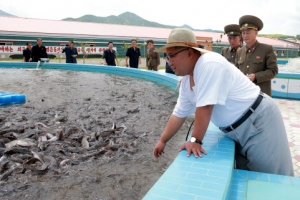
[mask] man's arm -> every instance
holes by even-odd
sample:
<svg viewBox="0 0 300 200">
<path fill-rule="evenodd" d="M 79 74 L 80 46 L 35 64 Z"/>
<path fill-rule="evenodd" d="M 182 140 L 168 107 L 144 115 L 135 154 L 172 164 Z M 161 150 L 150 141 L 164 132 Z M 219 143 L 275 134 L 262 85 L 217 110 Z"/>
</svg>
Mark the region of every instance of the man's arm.
<svg viewBox="0 0 300 200">
<path fill-rule="evenodd" d="M 26 62 L 25 51 L 24 49 L 23 52 L 23 62 Z"/>
<path fill-rule="evenodd" d="M 29 61 L 30 63 L 33 59 L 34 47 L 34 46 L 33 46 L 30 53 L 30 57 Z"/>
<path fill-rule="evenodd" d="M 266 51 L 266 53 L 265 57 L 266 61 L 265 62 L 266 66 L 264 71 L 262 71 L 255 73 L 255 79 L 256 83 L 259 83 L 271 80 L 272 79 L 278 74 L 278 70 L 277 59 L 272 46 L 269 46 Z"/>
<path fill-rule="evenodd" d="M 160 62 L 160 55 L 157 51 L 157 58 L 156 56 L 157 60 L 157 65 L 159 68 Z"/>
<path fill-rule="evenodd" d="M 74 48 L 74 51 L 73 53 L 75 54 L 71 55 L 75 60 L 78 55 L 77 48 L 76 47 L 72 47 Z M 73 51 L 73 50 L 70 49 L 70 51 Z"/>
<path fill-rule="evenodd" d="M 234 60 L 234 65 L 239 69 L 238 61 L 240 60 L 241 52 L 241 48 L 239 48 L 236 53 L 235 62 Z"/>
<path fill-rule="evenodd" d="M 103 54 L 103 62 L 104 60 L 103 64 L 106 65 L 107 65 L 106 58 L 106 51 L 104 49 Z"/>
<path fill-rule="evenodd" d="M 213 109 L 213 105 L 206 105 L 208 106 L 201 107 L 197 107 L 196 110 L 195 117 L 194 128 L 192 133 L 192 137 L 194 137 L 199 140 L 202 141 L 207 130 L 211 117 Z M 195 157 L 199 157 L 198 156 L 202 157 L 202 153 L 206 154 L 205 150 L 204 149 L 203 150 L 201 145 L 197 143 L 193 143 L 189 141 L 190 142 L 187 142 L 180 147 L 180 150 L 186 149 L 187 151 L 187 156 L 190 156 L 191 153 L 193 153 Z"/>
<path fill-rule="evenodd" d="M 129 53 L 129 49 L 128 47 L 126 54 L 126 67 L 130 66 L 128 64 Z"/>
<path fill-rule="evenodd" d="M 138 56 L 139 62 L 140 65 L 141 63 L 141 57 L 140 50 L 139 48 L 138 54 L 139 58 Z M 147 64 L 146 63 L 146 65 L 147 65 Z"/>
<path fill-rule="evenodd" d="M 160 138 L 160 139 L 157 143 L 154 149 L 154 156 L 157 158 L 163 154 L 164 152 L 164 148 L 166 144 L 177 132 L 180 128 L 184 122 L 186 118 L 179 118 L 172 114 L 170 117 L 166 127 Z"/>
<path fill-rule="evenodd" d="M 128 56 L 126 56 L 126 67 L 128 67 Z"/>
<path fill-rule="evenodd" d="M 148 64 L 149 60 L 148 55 L 146 55 L 146 66 L 148 66 Z"/>
<path fill-rule="evenodd" d="M 78 52 L 76 47 L 74 47 L 75 49 L 75 54 L 74 54 L 76 58 L 78 56 Z"/>
<path fill-rule="evenodd" d="M 48 58 L 48 54 L 47 53 L 45 45 L 44 48 L 44 52 L 45 58 Z"/>
<path fill-rule="evenodd" d="M 44 47 L 44 53 L 46 58 L 48 58 L 48 53 L 47 55 L 46 47 Z"/>
</svg>

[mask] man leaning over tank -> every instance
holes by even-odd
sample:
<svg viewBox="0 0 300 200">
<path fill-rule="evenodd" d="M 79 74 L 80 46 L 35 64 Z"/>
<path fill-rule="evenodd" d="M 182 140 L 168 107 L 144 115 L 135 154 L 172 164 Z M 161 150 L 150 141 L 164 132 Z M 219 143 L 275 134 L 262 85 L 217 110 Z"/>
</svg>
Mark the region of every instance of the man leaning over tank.
<svg viewBox="0 0 300 200">
<path fill-rule="evenodd" d="M 189 157 L 192 152 L 195 157 L 201 157 L 207 152 L 202 148 L 203 139 L 208 127 L 210 121 L 220 128 L 226 135 L 237 143 L 237 153 L 235 154 L 236 166 L 239 169 L 292 176 L 294 174 L 292 161 L 283 120 L 279 109 L 275 101 L 267 95 L 261 92 L 259 87 L 254 84 L 239 70 L 218 53 L 212 52 L 198 48 L 196 38 L 193 32 L 187 29 L 177 28 L 170 33 L 165 46 L 157 50 L 159 52 L 166 52 L 166 58 L 170 66 L 177 76 L 183 76 L 177 103 L 161 136 L 154 149 L 154 156 L 159 157 L 164 153 L 164 149 L 167 143 L 177 132 L 189 115 L 195 113 L 195 121 L 190 141 L 185 142 L 180 148 L 180 150 L 186 150 Z"/>
</svg>

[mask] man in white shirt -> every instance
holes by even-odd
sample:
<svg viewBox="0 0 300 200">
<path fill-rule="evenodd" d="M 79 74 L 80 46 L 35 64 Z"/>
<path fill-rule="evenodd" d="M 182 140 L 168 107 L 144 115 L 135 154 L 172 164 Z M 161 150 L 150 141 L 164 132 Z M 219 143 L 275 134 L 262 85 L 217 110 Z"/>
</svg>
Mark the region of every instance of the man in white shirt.
<svg viewBox="0 0 300 200">
<path fill-rule="evenodd" d="M 202 141 L 207 130 L 210 120 L 224 132 L 230 138 L 236 141 L 237 146 L 236 161 L 237 168 L 247 170 L 286 175 L 293 175 L 293 167 L 284 125 L 281 114 L 275 102 L 268 96 L 260 92 L 260 88 L 254 84 L 235 67 L 219 54 L 202 49 L 197 47 L 196 37 L 193 32 L 187 29 L 178 28 L 173 30 L 168 37 L 167 44 L 156 51 L 161 52 L 166 52 L 166 59 L 169 65 L 178 77 L 183 75 L 178 101 L 165 129 L 156 145 L 154 149 L 154 156 L 159 158 L 164 152 L 164 148 L 166 144 L 179 129 L 182 125 L 186 117 L 195 112 L 195 122 L 191 140 L 182 145 L 180 149 L 186 149 L 188 157 L 192 152 L 195 157 L 202 157 L 202 153 L 207 154 L 202 147 Z"/>
</svg>

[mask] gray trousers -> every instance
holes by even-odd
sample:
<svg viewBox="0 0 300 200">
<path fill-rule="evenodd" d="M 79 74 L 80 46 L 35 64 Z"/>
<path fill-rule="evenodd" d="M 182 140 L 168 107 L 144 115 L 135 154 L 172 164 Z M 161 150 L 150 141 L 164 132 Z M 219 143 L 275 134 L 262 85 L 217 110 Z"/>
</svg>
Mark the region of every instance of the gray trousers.
<svg viewBox="0 0 300 200">
<path fill-rule="evenodd" d="M 290 152 L 285 128 L 281 113 L 275 101 L 264 93 L 264 98 L 260 104 L 247 120 L 242 123 L 239 127 L 225 134 L 236 142 L 236 151 L 235 155 L 236 163 L 236 167 L 239 169 L 276 174 L 291 176 L 295 175 L 294 174 L 293 166 Z"/>
</svg>

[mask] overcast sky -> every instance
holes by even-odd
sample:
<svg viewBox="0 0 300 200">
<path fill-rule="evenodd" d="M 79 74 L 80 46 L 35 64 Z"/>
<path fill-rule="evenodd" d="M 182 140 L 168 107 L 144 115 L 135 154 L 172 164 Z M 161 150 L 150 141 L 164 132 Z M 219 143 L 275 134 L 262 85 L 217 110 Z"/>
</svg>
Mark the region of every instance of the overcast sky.
<svg viewBox="0 0 300 200">
<path fill-rule="evenodd" d="M 90 14 L 103 17 L 111 15 L 118 15 L 127 11 L 132 12 L 147 20 L 169 25 L 179 25 L 187 24 L 198 29 L 206 29 L 223 30 L 225 25 L 235 23 L 237 24 L 239 19 L 243 15 L 254 15 L 260 18 L 264 22 L 264 27 L 260 33 L 263 34 L 285 34 L 294 36 L 300 33 L 300 0 L 148 0 L 90 0 L 0 0 L 0 9 L 11 14 L 21 17 L 59 20 L 64 18 L 71 17 L 76 18 L 86 14 Z"/>
</svg>

